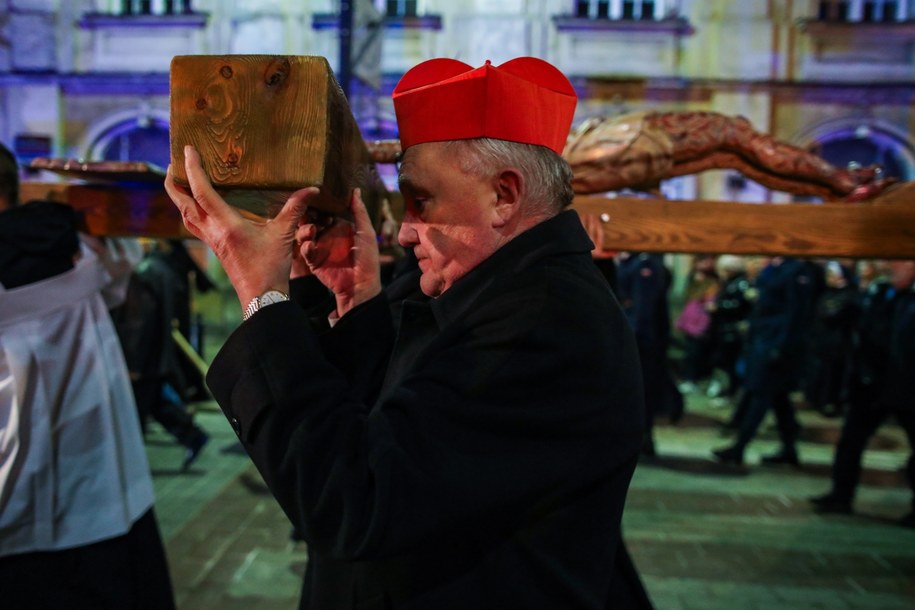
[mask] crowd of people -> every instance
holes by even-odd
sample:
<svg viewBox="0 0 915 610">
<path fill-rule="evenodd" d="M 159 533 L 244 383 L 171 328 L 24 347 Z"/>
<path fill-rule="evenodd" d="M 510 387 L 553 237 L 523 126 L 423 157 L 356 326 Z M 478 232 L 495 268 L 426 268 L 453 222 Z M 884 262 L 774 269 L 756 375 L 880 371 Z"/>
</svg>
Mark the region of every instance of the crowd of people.
<svg viewBox="0 0 915 610">
<path fill-rule="evenodd" d="M 673 318 L 674 333 L 670 336 L 670 311 L 667 307 L 669 276 L 658 255 L 624 255 L 619 258 L 620 278 L 633 274 L 625 271 L 636 259 L 638 291 L 622 280 L 617 291 L 639 337 L 659 337 L 659 341 L 638 343 L 655 365 L 643 366 L 646 386 L 667 396 L 663 401 L 646 399 L 647 407 L 676 421 L 682 414 L 682 399 L 670 398 L 671 378 L 678 379 L 677 392 L 686 397 L 702 391 L 719 406 L 731 405 L 734 409 L 722 424 L 724 432 L 735 435 L 732 444 L 712 451 L 713 458 L 724 464 L 743 466 L 747 449 L 768 414 L 774 415 L 780 448 L 760 459 L 763 464 L 799 466 L 802 460 L 797 447 L 800 430 L 796 411 L 802 407 L 832 418 L 845 417 L 835 454 L 830 492 L 810 499 L 816 511 L 850 513 L 860 475 L 863 451 L 879 426 L 890 419 L 900 426 L 915 448 L 915 409 L 911 371 L 915 363 L 915 348 L 911 335 L 915 326 L 915 261 L 807 260 L 785 257 L 695 256 L 687 276 L 683 305 Z M 681 358 L 658 359 L 657 352 L 671 343 L 680 344 Z M 915 495 L 915 458 L 910 457 L 905 470 Z M 650 425 L 644 452 L 654 454 Z M 915 526 L 915 511 L 902 519 L 903 525 Z M 652 329 L 638 331 L 648 323 Z"/>
</svg>

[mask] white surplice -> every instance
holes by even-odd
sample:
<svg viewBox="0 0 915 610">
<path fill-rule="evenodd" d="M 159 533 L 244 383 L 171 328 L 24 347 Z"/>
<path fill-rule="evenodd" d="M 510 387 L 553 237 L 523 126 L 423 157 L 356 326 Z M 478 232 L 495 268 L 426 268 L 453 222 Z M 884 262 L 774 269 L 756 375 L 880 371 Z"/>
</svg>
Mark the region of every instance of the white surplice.
<svg viewBox="0 0 915 610">
<path fill-rule="evenodd" d="M 154 500 L 152 483 L 133 395 L 119 341 L 100 291 L 110 285 L 111 278 L 96 255 L 84 246 L 83 255 L 73 270 L 45 280 L 6 291 L 0 287 L 0 556 L 40 550 L 56 550 L 75 547 L 125 534 L 134 522 L 152 506 Z"/>
</svg>

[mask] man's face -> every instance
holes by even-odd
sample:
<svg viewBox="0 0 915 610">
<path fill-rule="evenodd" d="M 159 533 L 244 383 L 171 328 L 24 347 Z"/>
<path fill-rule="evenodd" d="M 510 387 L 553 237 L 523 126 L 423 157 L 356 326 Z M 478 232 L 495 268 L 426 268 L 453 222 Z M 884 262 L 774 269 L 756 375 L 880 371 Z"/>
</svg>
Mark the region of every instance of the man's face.
<svg viewBox="0 0 915 610">
<path fill-rule="evenodd" d="M 891 282 L 896 289 L 903 290 L 910 288 L 915 282 L 915 261 L 905 260 L 893 260 L 888 263 L 888 268 Z"/>
<path fill-rule="evenodd" d="M 419 283 L 423 293 L 431 297 L 438 297 L 447 290 L 460 278 L 493 253 L 502 244 L 501 235 L 494 225 L 499 221 L 496 214 L 497 192 L 491 179 L 474 176 L 463 172 L 454 153 L 450 153 L 442 143 L 433 142 L 411 146 L 405 153 L 400 174 L 400 186 L 405 199 L 405 215 L 398 235 L 399 243 L 406 248 L 412 248 L 417 258 L 422 275 Z"/>
</svg>

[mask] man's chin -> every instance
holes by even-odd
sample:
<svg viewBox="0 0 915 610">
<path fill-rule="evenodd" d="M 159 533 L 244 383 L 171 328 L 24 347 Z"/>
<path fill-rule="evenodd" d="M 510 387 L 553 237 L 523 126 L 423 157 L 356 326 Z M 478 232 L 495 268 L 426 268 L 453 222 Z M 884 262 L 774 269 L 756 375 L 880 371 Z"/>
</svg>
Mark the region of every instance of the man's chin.
<svg viewBox="0 0 915 610">
<path fill-rule="evenodd" d="M 423 273 L 420 278 L 420 289 L 425 295 L 431 298 L 435 298 L 441 295 L 444 291 L 444 282 L 440 278 L 430 277 L 428 273 Z"/>
</svg>

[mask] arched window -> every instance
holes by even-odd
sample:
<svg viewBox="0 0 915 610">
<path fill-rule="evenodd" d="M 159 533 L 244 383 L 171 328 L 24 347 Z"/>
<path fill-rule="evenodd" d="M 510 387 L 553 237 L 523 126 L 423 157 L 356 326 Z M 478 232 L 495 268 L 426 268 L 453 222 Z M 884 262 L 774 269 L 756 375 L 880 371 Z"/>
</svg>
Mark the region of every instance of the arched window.
<svg viewBox="0 0 915 610">
<path fill-rule="evenodd" d="M 107 139 L 99 149 L 98 159 L 112 161 L 144 161 L 163 168 L 168 165 L 170 154 L 168 125 L 153 121 L 144 126 L 138 125 L 137 121 L 129 121 L 115 126 L 107 135 Z"/>
<path fill-rule="evenodd" d="M 877 165 L 882 168 L 884 176 L 898 178 L 901 182 L 915 179 L 915 153 L 911 144 L 904 135 L 895 133 L 892 129 L 872 120 L 859 121 L 847 119 L 842 121 L 823 125 L 814 132 L 809 148 L 834 165 L 841 167 Z"/>
<path fill-rule="evenodd" d="M 169 164 L 170 156 L 169 130 L 167 113 L 156 111 L 132 111 L 111 116 L 97 124 L 87 136 L 84 157 L 90 160 L 129 161 L 143 161 L 164 168 Z"/>
</svg>

